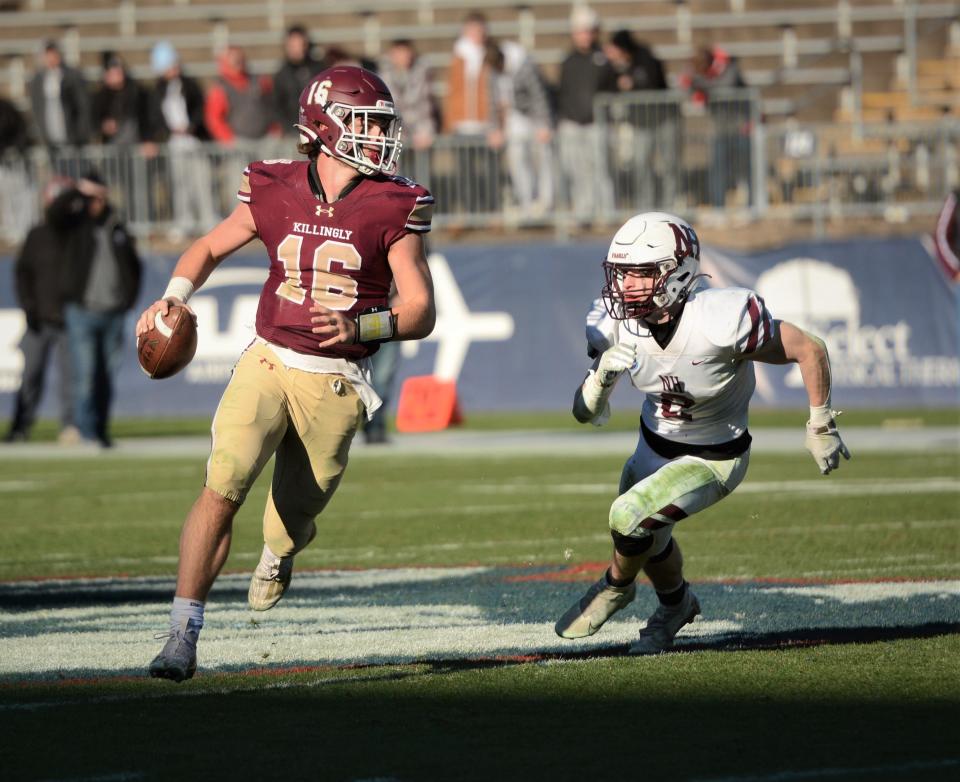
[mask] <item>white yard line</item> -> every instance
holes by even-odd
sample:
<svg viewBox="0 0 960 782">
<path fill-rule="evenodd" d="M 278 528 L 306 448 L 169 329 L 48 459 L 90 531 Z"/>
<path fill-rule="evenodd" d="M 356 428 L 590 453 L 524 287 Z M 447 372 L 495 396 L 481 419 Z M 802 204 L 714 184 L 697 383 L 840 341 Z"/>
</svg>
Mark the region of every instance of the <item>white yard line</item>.
<svg viewBox="0 0 960 782">
<path fill-rule="evenodd" d="M 960 527 L 960 518 L 949 518 L 945 519 L 925 520 L 906 519 L 893 521 L 873 522 L 854 522 L 844 523 L 812 521 L 807 525 L 769 526 L 751 526 L 748 521 L 731 529 L 718 522 L 714 523 L 708 522 L 696 530 L 696 535 L 730 536 L 772 533 L 783 534 L 805 534 L 826 532 L 871 531 L 907 529 L 930 529 Z M 683 521 L 676 529 L 683 530 Z"/>
<path fill-rule="evenodd" d="M 944 477 L 914 479 L 838 480 L 833 481 L 817 480 L 746 482 L 737 487 L 734 494 L 798 494 L 844 496 L 861 496 L 933 493 L 960 493 L 960 479 Z M 560 478 L 556 484 L 544 479 L 524 484 L 506 483 L 464 484 L 458 480 L 436 481 L 432 483 L 452 485 L 463 493 L 501 494 L 609 495 L 613 498 L 618 493 L 615 481 L 569 483 Z M 147 500 L 159 498 L 169 500 L 172 494 L 195 493 L 193 488 L 181 490 L 122 492 L 111 493 L 112 500 Z M 488 512 L 489 505 L 465 506 L 473 512 Z M 405 512 L 412 513 L 423 509 L 402 509 L 393 513 Z M 23 491 L 23 486 L 8 491 Z M 11 484 L 29 484 L 11 480 Z M 383 511 L 368 511 L 376 515 Z M 354 485 L 353 490 L 359 491 L 360 487 Z M 529 509 L 529 505 L 516 507 Z M 0 492 L 5 490 L 0 483 Z"/>
<path fill-rule="evenodd" d="M 888 566 L 875 566 L 860 568 L 852 568 L 840 567 L 829 570 L 805 571 L 798 574 L 783 575 L 787 578 L 794 577 L 802 579 L 837 578 L 855 578 L 861 575 L 873 577 L 880 576 L 885 573 L 897 575 L 903 573 L 904 569 L 902 565 L 892 565 Z M 945 563 L 926 563 L 915 565 L 923 572 L 913 574 L 914 577 L 927 577 L 931 571 L 947 571 L 956 570 L 958 564 L 952 561 Z"/>
<path fill-rule="evenodd" d="M 37 480 L 7 480 L 5 481 L 0 481 L 0 493 L 9 492 L 22 492 L 31 491 L 40 488 L 44 483 Z"/>
<path fill-rule="evenodd" d="M 913 479 L 889 478 L 862 480 L 830 480 L 824 479 L 785 481 L 746 481 L 734 490 L 733 496 L 748 494 L 761 494 L 782 495 L 789 494 L 851 496 L 866 496 L 900 494 L 950 493 L 960 492 L 960 479 L 949 477 L 930 477 Z M 529 480 L 525 482 L 470 484 L 460 484 L 460 490 L 466 493 L 491 494 L 523 494 L 530 493 L 543 494 L 588 495 L 598 494 L 616 496 L 616 485 L 610 481 L 566 483 L 559 485 L 552 485 L 542 482 Z"/>
<path fill-rule="evenodd" d="M 615 454 L 627 456 L 636 448 L 637 432 L 537 430 L 478 431 L 451 429 L 442 432 L 423 434 L 396 434 L 389 445 L 368 446 L 358 440 L 352 448 L 351 458 L 374 458 L 411 456 L 460 457 L 518 455 L 554 456 L 559 455 Z M 207 457 L 211 441 L 207 437 L 134 438 L 118 440 L 115 448 L 106 452 L 79 447 L 65 447 L 52 443 L 24 443 L 0 446 L 0 460 L 61 459 L 78 458 L 108 460 L 139 458 L 172 458 L 186 456 Z M 887 452 L 895 437 L 897 450 L 907 453 L 956 452 L 960 445 L 960 427 L 932 426 L 896 431 L 895 435 L 881 427 L 849 427 L 844 430 L 844 438 L 853 453 Z M 761 428 L 752 431 L 754 453 L 803 453 L 803 426 L 789 428 Z"/>
</svg>

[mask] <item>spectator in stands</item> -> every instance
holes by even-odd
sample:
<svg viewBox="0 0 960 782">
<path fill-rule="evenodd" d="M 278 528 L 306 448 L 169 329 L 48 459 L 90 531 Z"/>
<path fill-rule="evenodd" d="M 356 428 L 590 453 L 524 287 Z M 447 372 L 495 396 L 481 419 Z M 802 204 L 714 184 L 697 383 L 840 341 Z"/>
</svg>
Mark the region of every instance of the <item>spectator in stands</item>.
<svg viewBox="0 0 960 782">
<path fill-rule="evenodd" d="M 443 127 L 446 132 L 475 135 L 485 135 L 491 128 L 489 112 L 490 102 L 487 93 L 489 81 L 485 60 L 485 47 L 488 36 L 486 18 L 481 12 L 470 12 L 464 20 L 460 37 L 455 41 L 452 60 L 448 72 L 443 118 Z"/>
<path fill-rule="evenodd" d="M 376 393 L 382 399 L 383 405 L 376 410 L 372 417 L 363 421 L 363 430 L 365 442 L 370 445 L 387 444 L 390 440 L 387 430 L 387 418 L 388 406 L 393 396 L 395 381 L 400 358 L 400 345 L 396 342 L 385 342 L 371 359 L 371 366 L 373 374 L 373 386 Z"/>
<path fill-rule="evenodd" d="M 56 281 L 63 277 L 65 259 L 60 235 L 46 219 L 30 230 L 15 261 L 15 292 L 27 324 L 20 346 L 24 361 L 20 387 L 15 397 L 14 413 L 4 442 L 17 442 L 28 440 L 43 393 L 48 362 L 52 354 L 56 353 L 59 375 L 59 395 L 61 424 L 60 441 L 65 444 L 79 442 L 80 436 L 74 424 L 73 395 L 70 350 L 65 330 L 63 304 Z M 49 207 L 54 198 L 74 183 L 66 179 L 53 179 L 44 192 L 45 207 Z"/>
<path fill-rule="evenodd" d="M 90 137 L 90 103 L 86 84 L 80 72 L 65 65 L 58 45 L 52 41 L 47 41 L 44 46 L 39 67 L 32 79 L 29 88 L 33 117 L 36 124 L 39 139 L 53 152 L 65 146 L 76 146 L 86 144 Z"/>
<path fill-rule="evenodd" d="M 210 164 L 201 143 L 208 138 L 204 124 L 204 95 L 196 80 L 183 74 L 176 49 L 168 41 L 160 41 L 154 47 L 151 54 L 151 67 L 158 79 L 149 94 L 147 138 L 154 143 L 165 143 L 170 168 L 169 177 L 172 199 L 175 240 L 183 235 L 201 233 L 210 229 L 218 220 L 213 208 Z"/>
<path fill-rule="evenodd" d="M 415 150 L 425 149 L 431 145 L 436 134 L 436 107 L 431 93 L 429 68 L 419 59 L 414 44 L 408 39 L 393 40 L 379 64 L 379 74 L 390 90 L 403 121 L 404 132 L 407 139 L 405 149 L 411 147 Z"/>
<path fill-rule="evenodd" d="M 553 197 L 552 113 L 548 93 L 537 66 L 524 48 L 515 42 L 487 39 L 485 60 L 489 73 L 490 114 L 495 124 L 487 138 L 494 148 L 505 147 L 514 202 L 519 207 L 521 216 L 543 216 L 552 207 Z"/>
<path fill-rule="evenodd" d="M 0 97 L 0 158 L 9 153 L 23 153 L 29 145 L 29 139 L 26 120 L 15 104 L 6 98 Z"/>
<path fill-rule="evenodd" d="M 611 214 L 613 207 L 613 191 L 609 168 L 607 142 L 594 122 L 593 100 L 599 93 L 616 91 L 617 74 L 599 45 L 600 20 L 596 13 L 588 6 L 576 5 L 571 13 L 570 24 L 573 49 L 562 63 L 558 95 L 558 136 L 564 185 L 577 222 L 587 224 Z"/>
<path fill-rule="evenodd" d="M 701 47 L 694 53 L 690 67 L 680 78 L 680 84 L 690 91 L 692 103 L 702 105 L 709 104 L 710 92 L 720 89 L 743 88 L 745 84 L 737 62 L 719 45 Z"/>
<path fill-rule="evenodd" d="M 750 192 L 751 186 L 750 136 L 751 132 L 751 102 L 741 91 L 746 85 L 737 63 L 721 46 L 700 47 L 695 53 L 690 67 L 678 80 L 690 93 L 691 102 L 697 106 L 705 106 L 713 119 L 713 141 L 708 182 L 710 202 L 717 208 L 725 206 L 728 191 L 735 186 Z"/>
<path fill-rule="evenodd" d="M 656 90 L 662 90 L 667 88 L 663 64 L 646 44 L 636 39 L 630 31 L 622 29 L 615 32 L 603 48 L 617 74 L 617 89 L 622 92 Z"/>
<path fill-rule="evenodd" d="M 626 109 L 612 118 L 611 164 L 619 183 L 619 194 L 624 201 L 621 205 L 636 209 L 652 209 L 659 205 L 672 205 L 676 192 L 676 169 L 679 105 L 675 100 L 664 97 L 638 96 L 630 99 Z M 624 93 L 662 91 L 668 89 L 663 64 L 643 42 L 638 41 L 630 31 L 623 29 L 615 32 L 603 48 L 617 75 L 617 90 Z"/>
<path fill-rule="evenodd" d="M 145 138 L 146 126 L 146 94 L 136 82 L 129 77 L 125 63 L 117 53 L 107 51 L 103 53 L 101 60 L 103 70 L 100 84 L 92 99 L 92 117 L 93 141 L 110 146 L 114 149 L 104 151 L 119 171 L 124 172 L 118 183 L 123 192 L 123 201 L 132 206 L 144 203 L 137 196 L 138 191 L 143 193 L 146 186 L 147 170 L 139 143 Z M 146 151 L 147 155 L 153 151 L 151 147 Z"/>
<path fill-rule="evenodd" d="M 277 120 L 284 135 L 295 136 L 297 132 L 294 127 L 299 109 L 299 96 L 314 75 L 324 68 L 323 63 L 313 58 L 311 44 L 306 28 L 299 24 L 289 27 L 284 42 L 284 61 L 273 80 L 273 95 Z"/>
<path fill-rule="evenodd" d="M 17 244 L 22 240 L 34 221 L 35 186 L 30 175 L 29 163 L 22 157 L 30 142 L 26 119 L 11 101 L 0 97 L 0 237 L 12 244 Z"/>
<path fill-rule="evenodd" d="M 205 108 L 205 120 L 208 131 L 214 139 L 224 144 L 231 145 L 238 141 L 242 142 L 261 139 L 269 133 L 278 134 L 280 129 L 273 124 L 274 110 L 272 102 L 270 79 L 263 77 L 257 78 L 248 72 L 245 52 L 237 46 L 228 46 L 219 57 L 219 77 L 207 93 Z"/>
<path fill-rule="evenodd" d="M 339 65 L 349 65 L 363 68 L 372 72 L 376 73 L 377 69 L 377 63 L 369 58 L 354 55 L 342 47 L 335 45 L 328 48 L 323 59 L 323 67 L 327 68 Z"/>
<path fill-rule="evenodd" d="M 454 158 L 443 165 L 457 181 L 453 185 L 453 192 L 459 196 L 448 208 L 469 215 L 495 211 L 499 208 L 500 184 L 500 168 L 499 153 L 487 145 L 487 134 L 494 128 L 490 114 L 489 67 L 485 63 L 485 46 L 488 36 L 486 17 L 481 13 L 473 10 L 464 17 L 461 34 L 454 43 L 452 60 L 448 69 L 442 121 L 444 132 L 458 135 L 457 143 L 449 148 Z"/>
<path fill-rule="evenodd" d="M 124 61 L 119 55 L 113 52 L 104 52 L 102 59 L 103 69 L 102 82 L 93 99 L 92 108 L 95 137 L 102 143 L 130 145 L 140 142 L 145 137 L 144 130 L 147 122 L 146 115 L 146 96 L 139 84 L 129 78 Z"/>
<path fill-rule="evenodd" d="M 57 197 L 48 210 L 49 222 L 59 234 L 62 248 L 63 270 L 60 280 L 66 326 L 72 353 L 74 380 L 75 423 L 84 442 L 110 447 L 109 416 L 113 393 L 113 380 L 121 362 L 125 314 L 136 300 L 141 276 L 141 263 L 132 239 L 108 201 L 108 190 L 96 172 L 87 172 L 76 185 Z"/>
<path fill-rule="evenodd" d="M 387 431 L 387 411 L 393 396 L 398 367 L 400 362 L 400 342 L 393 340 L 381 343 L 379 350 L 370 358 L 374 390 L 383 402 L 372 416 L 363 420 L 362 424 L 365 442 L 370 445 L 384 444 L 389 442 Z M 392 282 L 390 293 L 390 307 L 396 306 L 400 303 L 397 297 L 396 285 Z"/>
</svg>

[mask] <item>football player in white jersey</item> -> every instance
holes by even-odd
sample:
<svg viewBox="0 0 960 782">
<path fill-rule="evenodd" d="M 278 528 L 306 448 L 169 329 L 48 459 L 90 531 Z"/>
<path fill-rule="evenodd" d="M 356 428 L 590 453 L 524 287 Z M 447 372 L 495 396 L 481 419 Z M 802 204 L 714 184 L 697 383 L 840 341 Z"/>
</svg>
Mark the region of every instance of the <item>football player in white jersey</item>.
<svg viewBox="0 0 960 782">
<path fill-rule="evenodd" d="M 670 647 L 677 632 L 700 613 L 699 601 L 683 578 L 681 550 L 672 537 L 672 525 L 722 499 L 741 483 L 748 467 L 751 439 L 747 427 L 748 405 L 755 386 L 753 361 L 775 364 L 798 363 L 809 399 L 806 445 L 824 476 L 838 467 L 840 455 L 851 457 L 837 430 L 831 405 L 830 365 L 825 343 L 790 323 L 774 319 L 756 292 L 741 288 L 712 289 L 699 283 L 700 243 L 691 225 L 675 215 L 655 212 L 633 216 L 616 232 L 603 265 L 607 281 L 587 320 L 587 340 L 596 360 L 575 395 L 573 412 L 578 421 L 602 426 L 610 417 L 609 397 L 620 377 L 627 373 L 634 387 L 645 394 L 638 446 L 623 468 L 618 495 L 608 515 L 615 550 L 608 571 L 556 622 L 556 633 L 565 639 L 593 635 L 609 617 L 635 599 L 637 577 L 642 570 L 655 588 L 660 604 L 628 651 L 632 654 L 657 654 Z"/>
</svg>

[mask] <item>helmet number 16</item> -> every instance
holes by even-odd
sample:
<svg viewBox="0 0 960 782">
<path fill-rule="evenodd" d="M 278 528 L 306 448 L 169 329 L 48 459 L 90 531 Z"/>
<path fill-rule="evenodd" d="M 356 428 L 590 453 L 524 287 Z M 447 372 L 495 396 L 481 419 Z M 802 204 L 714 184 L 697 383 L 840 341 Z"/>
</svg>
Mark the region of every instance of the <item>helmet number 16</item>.
<svg viewBox="0 0 960 782">
<path fill-rule="evenodd" d="M 332 85 L 331 80 L 312 81 L 306 100 L 306 104 L 316 104 L 322 107 L 326 105 L 328 98 L 328 92 Z"/>
</svg>

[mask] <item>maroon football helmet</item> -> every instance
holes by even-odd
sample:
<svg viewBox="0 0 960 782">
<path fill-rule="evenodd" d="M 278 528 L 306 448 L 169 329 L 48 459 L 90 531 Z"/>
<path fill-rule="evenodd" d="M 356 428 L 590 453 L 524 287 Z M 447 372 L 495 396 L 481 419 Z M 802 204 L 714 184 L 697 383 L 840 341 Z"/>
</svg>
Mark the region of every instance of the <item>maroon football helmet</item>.
<svg viewBox="0 0 960 782">
<path fill-rule="evenodd" d="M 401 147 L 400 138 L 401 131 L 400 122 L 388 86 L 375 74 L 357 66 L 335 66 L 319 72 L 304 89 L 299 100 L 299 122 L 294 126 L 300 131 L 302 144 L 319 144 L 323 151 L 355 168 L 365 175 L 395 172 Z"/>
</svg>

